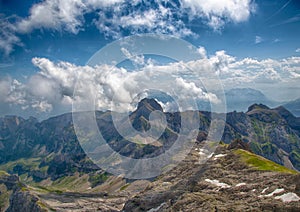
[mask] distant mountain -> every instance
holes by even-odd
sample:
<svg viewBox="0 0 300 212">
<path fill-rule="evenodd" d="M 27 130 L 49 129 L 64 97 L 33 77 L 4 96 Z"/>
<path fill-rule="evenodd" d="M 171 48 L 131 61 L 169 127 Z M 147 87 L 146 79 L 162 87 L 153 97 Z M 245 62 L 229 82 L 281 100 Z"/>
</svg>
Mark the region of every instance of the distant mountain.
<svg viewBox="0 0 300 212">
<path fill-rule="evenodd" d="M 251 105 L 257 103 L 261 103 L 269 106 L 272 107 L 279 105 L 279 103 L 271 100 L 266 97 L 262 92 L 254 89 L 248 88 L 236 88 L 226 91 L 225 90 L 226 103 L 227 107 L 227 111 L 246 111 L 249 105 Z"/>
<path fill-rule="evenodd" d="M 293 101 L 291 101 L 283 105 L 286 108 L 294 114 L 295 116 L 300 117 L 300 98 L 298 99 L 297 99 Z"/>
</svg>

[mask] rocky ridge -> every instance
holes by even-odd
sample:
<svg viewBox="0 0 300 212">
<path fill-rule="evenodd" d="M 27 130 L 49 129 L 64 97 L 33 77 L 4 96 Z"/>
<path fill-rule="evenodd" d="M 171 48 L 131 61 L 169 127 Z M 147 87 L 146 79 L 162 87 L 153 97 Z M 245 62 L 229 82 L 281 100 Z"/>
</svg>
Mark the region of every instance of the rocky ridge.
<svg viewBox="0 0 300 212">
<path fill-rule="evenodd" d="M 150 184 L 145 190 L 127 202 L 124 207 L 124 211 L 295 211 L 300 210 L 299 185 L 300 174 L 292 174 L 288 171 L 278 172 L 263 170 L 259 170 L 243 161 L 241 155 L 252 155 L 252 153 L 242 149 L 237 149 L 232 147 L 220 146 L 213 156 L 204 164 L 199 163 L 199 159 L 198 154 L 202 147 L 196 147 L 188 158 L 173 170 L 161 176 L 155 181 Z M 265 159 L 255 156 L 260 160 L 269 163 Z"/>
</svg>

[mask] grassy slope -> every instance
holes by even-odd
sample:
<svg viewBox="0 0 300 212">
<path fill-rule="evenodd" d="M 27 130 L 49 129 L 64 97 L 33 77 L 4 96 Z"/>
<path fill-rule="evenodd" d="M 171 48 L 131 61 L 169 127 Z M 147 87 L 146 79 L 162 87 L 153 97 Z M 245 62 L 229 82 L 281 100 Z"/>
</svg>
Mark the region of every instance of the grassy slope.
<svg viewBox="0 0 300 212">
<path fill-rule="evenodd" d="M 293 174 L 297 174 L 298 172 L 294 170 L 289 169 L 276 163 L 262 157 L 249 152 L 241 149 L 237 149 L 239 150 L 235 150 L 235 154 L 239 155 L 244 162 L 250 166 L 258 170 L 265 171 L 273 171 L 277 172 Z"/>
<path fill-rule="evenodd" d="M 21 165 L 24 169 L 29 170 L 37 170 L 39 169 L 39 165 L 41 160 L 40 158 L 35 158 L 23 159 L 23 158 L 15 161 L 11 161 L 7 163 L 3 164 L 0 165 L 0 170 L 5 171 L 10 173 L 13 172 L 13 168 L 17 165 Z"/>
</svg>

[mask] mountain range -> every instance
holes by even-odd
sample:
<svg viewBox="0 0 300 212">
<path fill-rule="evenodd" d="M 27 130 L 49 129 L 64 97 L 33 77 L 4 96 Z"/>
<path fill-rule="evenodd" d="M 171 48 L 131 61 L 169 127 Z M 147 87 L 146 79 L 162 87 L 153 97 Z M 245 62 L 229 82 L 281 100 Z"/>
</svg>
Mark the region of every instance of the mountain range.
<svg viewBox="0 0 300 212">
<path fill-rule="evenodd" d="M 299 188 L 294 179 L 300 169 L 300 120 L 282 106 L 273 109 L 263 104 L 252 104 L 246 112 L 230 112 L 226 114 L 226 123 L 221 143 L 214 155 L 205 165 L 196 163 L 203 151 L 203 143 L 207 137 L 212 113 L 204 111 L 197 111 L 201 122 L 197 139 L 193 150 L 182 164 L 155 179 L 134 181 L 111 175 L 100 169 L 86 156 L 77 139 L 74 129 L 71 112 L 39 122 L 36 118 L 31 117 L 27 119 L 15 116 L 6 116 L 0 119 L 0 195 L 0 210 L 15 211 L 31 211 L 56 210 L 60 211 L 77 210 L 97 210 L 116 211 L 124 209 L 126 211 L 137 211 L 150 210 L 154 211 L 173 210 L 183 210 L 192 211 L 200 206 L 204 209 L 213 210 L 212 203 L 221 210 L 227 207 L 237 210 L 265 209 L 270 210 L 275 207 L 280 210 L 287 209 L 293 210 L 300 208 L 298 198 Z M 164 112 L 161 106 L 153 99 L 143 99 L 129 116 L 132 125 L 137 131 L 146 132 L 150 127 L 150 114 L 154 111 L 161 111 L 166 117 L 167 127 L 156 143 L 132 143 L 121 136 L 115 127 L 112 118 L 112 112 L 108 111 L 104 112 L 100 111 L 95 112 L 96 121 L 99 129 L 108 143 L 114 150 L 127 157 L 138 158 L 145 158 L 157 156 L 170 147 L 176 139 L 180 130 L 180 119 L 185 117 L 185 112 Z M 244 196 L 237 206 L 233 204 L 240 195 Z M 274 203 L 270 203 L 270 198 L 279 200 Z M 252 202 L 245 206 L 244 202 Z M 284 202 L 290 202 L 287 206 Z M 262 190 L 262 186 L 267 187 Z"/>
<path fill-rule="evenodd" d="M 267 97 L 262 91 L 250 88 L 232 88 L 234 89 L 225 90 L 224 92 L 226 103 L 226 110 L 229 112 L 237 111 L 238 112 L 246 112 L 249 106 L 253 104 L 263 104 L 269 107 L 274 107 L 283 106 L 287 109 L 294 115 L 298 117 L 300 116 L 300 98 L 295 100 L 289 101 L 279 101 L 273 100 Z M 150 91 L 146 94 L 148 94 L 149 98 L 154 98 L 163 103 L 175 101 L 171 97 L 163 93 Z M 210 103 L 202 100 L 196 100 L 197 105 L 200 110 L 207 111 L 211 111 Z M 222 95 L 220 92 L 218 95 Z"/>
<path fill-rule="evenodd" d="M 225 91 L 225 95 L 226 101 L 227 111 L 247 111 L 247 108 L 251 105 L 257 103 L 266 105 L 270 107 L 275 107 L 281 105 L 281 102 L 278 102 L 270 99 L 264 95 L 261 91 L 250 88 L 236 88 Z"/>
<path fill-rule="evenodd" d="M 284 104 L 283 106 L 293 113 L 295 116 L 300 117 L 300 98 L 295 100 Z"/>
<path fill-rule="evenodd" d="M 277 101 L 270 99 L 264 95 L 261 91 L 250 88 L 236 88 L 225 91 L 225 92 L 227 111 L 247 111 L 248 106 L 253 104 L 258 103 L 266 105 L 270 107 L 274 107 L 283 106 L 287 109 L 295 116 L 299 117 L 300 115 L 300 98 L 290 101 Z"/>
</svg>

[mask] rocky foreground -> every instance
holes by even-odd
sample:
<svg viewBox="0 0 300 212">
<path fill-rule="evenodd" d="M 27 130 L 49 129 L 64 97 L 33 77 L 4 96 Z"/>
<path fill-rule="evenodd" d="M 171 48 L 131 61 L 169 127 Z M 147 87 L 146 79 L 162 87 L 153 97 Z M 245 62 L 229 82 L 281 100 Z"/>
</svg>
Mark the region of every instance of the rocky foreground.
<svg viewBox="0 0 300 212">
<path fill-rule="evenodd" d="M 221 145 L 206 163 L 201 163 L 203 157 L 209 157 L 202 148 L 200 144 L 196 145 L 190 155 L 174 169 L 152 181 L 138 180 L 130 182 L 118 177 L 112 177 L 103 184 L 94 188 L 88 188 L 84 191 L 78 192 L 61 192 L 42 189 L 37 187 L 24 185 L 14 176 L 2 175 L 0 181 L 2 188 L 0 196 L 1 200 L 5 192 L 11 196 L 6 198 L 7 204 L 2 204 L 2 211 L 100 211 L 219 211 L 300 211 L 300 176 L 297 172 L 278 165 L 257 155 L 250 153 L 248 147 L 237 141 L 229 145 Z"/>
<path fill-rule="evenodd" d="M 197 151 L 202 151 L 197 148 L 189 158 L 170 172 L 165 174 L 155 181 L 150 184 L 145 190 L 133 198 L 127 201 L 124 207 L 124 211 L 226 211 L 300 211 L 300 176 L 284 168 L 280 172 L 268 171 L 264 170 L 260 171 L 257 169 L 268 169 L 265 163 L 270 162 L 245 150 L 232 148 L 232 145 L 227 148 L 223 146 L 219 148 L 211 158 L 204 164 L 198 164 Z M 246 158 L 253 156 L 253 160 L 261 161 L 255 168 Z M 272 163 L 268 164 L 275 169 L 276 165 Z"/>
</svg>

